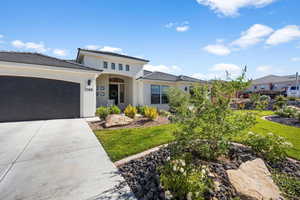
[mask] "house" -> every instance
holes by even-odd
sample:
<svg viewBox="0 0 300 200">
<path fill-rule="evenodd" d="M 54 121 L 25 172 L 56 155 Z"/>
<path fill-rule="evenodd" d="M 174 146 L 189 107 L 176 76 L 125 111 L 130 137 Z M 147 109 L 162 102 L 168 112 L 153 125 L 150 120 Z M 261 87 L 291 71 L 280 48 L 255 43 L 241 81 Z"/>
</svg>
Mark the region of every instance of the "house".
<svg viewBox="0 0 300 200">
<path fill-rule="evenodd" d="M 296 75 L 279 76 L 275 75 L 269 75 L 253 80 L 252 80 L 250 89 L 248 89 L 252 92 L 261 92 L 266 91 L 283 92 L 287 91 L 288 87 L 296 84 Z"/>
<path fill-rule="evenodd" d="M 49 119 L 64 118 L 91 117 L 95 115 L 95 111 L 97 107 L 102 106 L 117 105 L 122 108 L 126 107 L 128 104 L 135 105 L 145 105 L 154 106 L 160 109 L 168 109 L 168 101 L 166 93 L 168 87 L 179 87 L 187 92 L 194 83 L 202 83 L 202 81 L 188 76 L 176 76 L 171 74 L 160 72 L 151 72 L 143 69 L 148 60 L 116 53 L 83 49 L 78 48 L 76 60 L 64 60 L 36 53 L 20 52 L 0 52 L 0 91 L 1 95 L 0 102 L 0 121 L 15 121 Z"/>
</svg>

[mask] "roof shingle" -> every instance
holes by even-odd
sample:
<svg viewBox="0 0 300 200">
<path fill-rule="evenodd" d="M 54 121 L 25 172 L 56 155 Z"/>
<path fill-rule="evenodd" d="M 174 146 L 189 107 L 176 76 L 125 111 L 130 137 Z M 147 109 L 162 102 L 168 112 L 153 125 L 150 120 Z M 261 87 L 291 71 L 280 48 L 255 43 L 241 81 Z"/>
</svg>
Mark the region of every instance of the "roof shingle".
<svg viewBox="0 0 300 200">
<path fill-rule="evenodd" d="M 64 60 L 59 59 L 54 57 L 47 56 L 39 53 L 23 52 L 11 52 L 1 51 L 0 54 L 0 61 L 11 62 L 28 64 L 32 64 L 49 66 L 66 68 L 83 70 L 96 71 L 103 71 L 91 68 L 75 62 Z"/>
</svg>

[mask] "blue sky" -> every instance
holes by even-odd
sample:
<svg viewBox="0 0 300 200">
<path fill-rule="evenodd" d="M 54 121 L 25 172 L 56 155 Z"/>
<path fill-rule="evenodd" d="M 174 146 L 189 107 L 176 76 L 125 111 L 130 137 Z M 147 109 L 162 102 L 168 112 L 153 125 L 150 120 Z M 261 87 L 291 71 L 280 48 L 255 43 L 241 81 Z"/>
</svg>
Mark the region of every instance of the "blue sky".
<svg viewBox="0 0 300 200">
<path fill-rule="evenodd" d="M 254 78 L 269 74 L 292 74 L 300 70 L 300 0 L 158 0 L 144 1 L 138 0 L 91 0 L 81 1 L 77 0 L 67 1 L 56 0 L 46 1 L 9 1 L 1 2 L 0 23 L 0 50 L 27 51 L 36 51 L 41 53 L 66 59 L 75 58 L 78 47 L 106 50 L 145 58 L 151 61 L 145 68 L 177 74 L 192 75 L 199 78 L 206 79 L 224 76 L 224 70 L 228 70 L 234 75 L 239 73 L 241 66 L 248 65 L 248 77 Z"/>
</svg>

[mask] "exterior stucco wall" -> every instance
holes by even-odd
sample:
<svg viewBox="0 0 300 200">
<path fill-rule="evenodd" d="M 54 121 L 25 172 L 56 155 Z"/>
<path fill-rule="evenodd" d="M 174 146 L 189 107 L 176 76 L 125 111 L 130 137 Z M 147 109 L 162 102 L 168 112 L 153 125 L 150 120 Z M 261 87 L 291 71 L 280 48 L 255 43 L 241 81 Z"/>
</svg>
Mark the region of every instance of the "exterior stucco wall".
<svg viewBox="0 0 300 200">
<path fill-rule="evenodd" d="M 65 69 L 56 67 L 25 64 L 14 63 L 4 62 L 0 62 L 0 75 L 7 76 L 15 76 L 32 77 L 50 79 L 66 81 L 78 83 L 80 84 L 80 117 L 90 117 L 95 115 L 96 103 L 96 78 L 99 73 L 91 71 L 87 71 L 72 69 Z M 87 87 L 87 83 L 88 79 L 92 81 L 88 91 Z"/>
<path fill-rule="evenodd" d="M 84 55 L 83 62 L 84 65 L 95 68 L 95 69 L 99 69 L 103 70 L 104 73 L 108 73 L 112 74 L 121 75 L 138 78 L 139 77 L 143 75 L 143 68 L 144 62 L 138 62 L 133 60 L 109 56 L 105 56 L 93 55 L 87 54 L 89 55 Z M 108 62 L 108 67 L 104 69 L 104 61 Z M 111 68 L 111 63 L 115 63 L 115 68 L 113 71 Z M 125 67 L 127 65 L 131 66 L 130 67 L 130 71 L 126 71 Z M 123 70 L 119 70 L 119 64 L 123 64 Z"/>
</svg>

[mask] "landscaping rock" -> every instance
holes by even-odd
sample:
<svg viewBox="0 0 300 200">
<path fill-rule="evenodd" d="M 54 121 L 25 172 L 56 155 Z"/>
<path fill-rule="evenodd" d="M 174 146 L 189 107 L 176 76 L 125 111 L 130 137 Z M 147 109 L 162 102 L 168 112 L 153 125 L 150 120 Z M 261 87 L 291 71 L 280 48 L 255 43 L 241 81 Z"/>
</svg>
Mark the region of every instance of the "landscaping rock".
<svg viewBox="0 0 300 200">
<path fill-rule="evenodd" d="M 114 114 L 110 115 L 106 118 L 105 127 L 110 128 L 108 127 L 118 126 L 122 126 L 127 125 L 133 122 L 134 120 L 122 114 Z"/>
<path fill-rule="evenodd" d="M 240 165 L 240 167 L 236 170 L 226 170 L 230 181 L 240 195 L 243 197 L 251 199 L 279 199 L 281 198 L 279 189 L 272 180 L 271 175 L 264 162 L 262 159 L 259 158 L 252 161 L 248 161 Z"/>
</svg>

